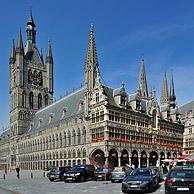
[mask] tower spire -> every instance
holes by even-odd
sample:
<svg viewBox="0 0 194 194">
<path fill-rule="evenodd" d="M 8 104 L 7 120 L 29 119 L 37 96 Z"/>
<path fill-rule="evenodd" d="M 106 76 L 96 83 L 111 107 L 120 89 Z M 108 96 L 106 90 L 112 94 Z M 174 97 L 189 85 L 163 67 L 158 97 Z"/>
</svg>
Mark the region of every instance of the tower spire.
<svg viewBox="0 0 194 194">
<path fill-rule="evenodd" d="M 175 108 L 176 104 L 175 103 L 176 99 L 174 87 L 173 75 L 172 75 L 170 87 L 170 106 L 174 108 Z"/>
<path fill-rule="evenodd" d="M 162 89 L 162 92 L 160 100 L 161 105 L 167 104 L 169 101 L 168 89 L 167 78 L 166 73 L 165 71 L 164 77 Z"/>
<path fill-rule="evenodd" d="M 144 56 L 142 56 L 141 63 L 140 73 L 139 80 L 139 84 L 138 88 L 140 92 L 140 94 L 142 97 L 146 97 L 147 99 L 148 95 L 147 83 L 146 76 L 144 62 Z"/>
<path fill-rule="evenodd" d="M 88 63 L 94 66 L 97 65 L 98 67 L 98 61 L 96 47 L 94 33 L 94 27 L 92 23 L 91 22 L 90 29 L 90 34 L 88 47 L 86 61 L 85 63 L 89 64 Z"/>
<path fill-rule="evenodd" d="M 18 36 L 17 49 L 21 50 L 19 51 L 23 50 L 23 44 L 22 37 L 21 28 L 20 28 Z"/>
<path fill-rule="evenodd" d="M 100 80 L 99 79 L 99 75 L 100 75 L 98 59 L 97 55 L 95 39 L 94 34 L 94 27 L 92 23 L 90 26 L 90 29 L 89 41 L 88 45 L 87 54 L 85 64 L 85 82 L 87 85 L 89 91 L 92 91 L 96 84 L 96 82 L 98 82 L 97 85 L 98 84 Z"/>
<path fill-rule="evenodd" d="M 33 19 L 32 13 L 32 9 L 30 9 L 30 14 L 27 24 L 26 33 L 27 31 L 27 41 L 31 41 L 29 42 L 34 43 L 36 42 L 36 26 Z"/>
</svg>

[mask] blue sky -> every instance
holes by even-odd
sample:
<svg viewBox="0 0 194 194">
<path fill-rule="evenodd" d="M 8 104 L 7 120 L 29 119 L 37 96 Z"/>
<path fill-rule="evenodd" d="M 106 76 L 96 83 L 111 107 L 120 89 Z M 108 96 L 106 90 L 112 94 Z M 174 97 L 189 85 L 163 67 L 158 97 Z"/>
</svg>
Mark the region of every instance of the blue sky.
<svg viewBox="0 0 194 194">
<path fill-rule="evenodd" d="M 160 96 L 164 72 L 166 71 L 170 84 L 171 70 L 173 68 L 176 95 L 178 106 L 194 99 L 194 10 L 194 0 L 189 0 L 185 1 L 179 0 L 124 0 L 120 1 L 116 0 L 58 0 L 54 1 L 48 0 L 17 0 L 9 0 L 1 2 L 0 10 L 0 24 L 1 28 L 0 37 L 0 123 L 0 128 L 9 126 L 9 59 L 11 44 L 13 38 L 17 39 L 19 28 L 21 27 L 24 41 L 26 38 L 26 34 L 25 30 L 30 8 L 32 6 L 34 20 L 37 27 L 37 42 L 38 48 L 42 48 L 45 57 L 48 39 L 51 38 L 54 61 L 54 98 L 58 99 L 66 93 L 71 91 L 74 88 L 78 88 L 83 82 L 84 63 L 88 44 L 89 27 L 92 22 L 94 25 L 98 56 L 100 64 L 101 75 L 106 84 L 117 89 L 123 81 L 129 94 L 134 92 L 137 87 L 140 65 L 140 61 L 142 54 L 144 54 L 146 71 L 147 75 L 148 87 L 155 87 L 157 92 L 158 100 Z"/>
</svg>

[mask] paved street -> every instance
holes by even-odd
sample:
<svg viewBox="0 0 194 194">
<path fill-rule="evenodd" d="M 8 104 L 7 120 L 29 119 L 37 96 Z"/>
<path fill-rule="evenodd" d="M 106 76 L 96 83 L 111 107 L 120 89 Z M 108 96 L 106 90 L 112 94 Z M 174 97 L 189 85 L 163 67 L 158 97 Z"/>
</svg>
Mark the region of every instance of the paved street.
<svg viewBox="0 0 194 194">
<path fill-rule="evenodd" d="M 21 179 L 17 180 L 15 171 L 11 173 L 8 173 L 5 180 L 3 178 L 2 170 L 0 173 L 0 194 L 19 194 L 17 193 L 24 194 L 55 194 L 53 193 L 62 194 L 82 194 L 80 193 L 95 194 L 99 193 L 108 194 L 115 194 L 122 193 L 121 190 L 121 183 L 112 183 L 108 182 L 108 184 L 103 184 L 102 180 L 97 182 L 95 181 L 89 181 L 82 183 L 66 183 L 58 181 L 56 182 L 50 182 L 46 176 L 46 172 L 44 178 L 43 175 L 43 171 L 32 171 L 33 173 L 33 178 L 31 178 L 31 171 L 21 171 L 20 175 Z M 153 194 L 164 194 L 164 187 L 163 183 L 162 183 L 157 191 L 153 192 Z M 2 190 L 2 189 L 6 189 L 7 190 Z M 10 192 L 13 191 L 15 192 Z"/>
</svg>

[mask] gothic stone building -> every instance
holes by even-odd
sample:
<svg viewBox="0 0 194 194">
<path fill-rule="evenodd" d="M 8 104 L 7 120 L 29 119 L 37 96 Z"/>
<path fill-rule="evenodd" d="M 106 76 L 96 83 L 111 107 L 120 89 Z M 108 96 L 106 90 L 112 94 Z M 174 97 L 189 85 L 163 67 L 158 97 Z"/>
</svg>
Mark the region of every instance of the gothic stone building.
<svg viewBox="0 0 194 194">
<path fill-rule="evenodd" d="M 169 96 L 168 91 L 167 77 L 165 73 L 161 98 L 161 107 L 157 102 L 155 89 L 148 94 L 147 84 L 144 63 L 144 59 L 141 60 L 141 64 L 138 88 L 136 92 L 130 95 L 126 91 L 123 83 L 117 90 L 101 83 L 100 70 L 97 56 L 93 25 L 90 28 L 89 42 L 84 69 L 84 85 L 80 88 L 65 96 L 57 101 L 53 102 L 53 60 L 50 40 L 48 43 L 48 48 L 45 62 L 42 53 L 36 46 L 36 27 L 31 13 L 30 15 L 26 30 L 27 38 L 23 47 L 22 35 L 20 30 L 19 34 L 16 49 L 13 41 L 9 63 L 10 71 L 10 125 L 9 129 L 1 134 L 0 141 L 0 151 L 1 165 L 5 164 L 14 166 L 18 165 L 23 169 L 43 169 L 51 165 L 61 166 L 66 165 L 72 166 L 78 164 L 90 163 L 101 167 L 104 163 L 108 163 L 110 167 L 128 164 L 137 166 L 160 165 L 162 159 L 169 158 L 173 158 L 182 153 L 183 127 L 180 123 L 178 109 L 175 105 L 175 100 L 174 83 L 172 78 Z"/>
</svg>

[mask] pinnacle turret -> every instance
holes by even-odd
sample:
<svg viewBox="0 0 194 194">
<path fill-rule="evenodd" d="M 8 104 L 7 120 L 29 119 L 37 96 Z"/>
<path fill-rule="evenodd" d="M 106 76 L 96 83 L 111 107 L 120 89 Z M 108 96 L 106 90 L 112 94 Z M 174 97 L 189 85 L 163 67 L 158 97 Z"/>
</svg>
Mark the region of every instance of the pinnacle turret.
<svg viewBox="0 0 194 194">
<path fill-rule="evenodd" d="M 144 62 L 144 57 L 142 57 L 141 62 L 140 74 L 139 79 L 139 83 L 138 87 L 140 92 L 140 94 L 142 97 L 146 97 L 147 99 L 148 95 L 148 91 L 147 86 L 146 76 Z"/>
<path fill-rule="evenodd" d="M 23 49 L 23 43 L 22 38 L 21 27 L 18 35 L 17 49 L 18 50 L 22 51 Z"/>
<path fill-rule="evenodd" d="M 46 58 L 46 62 L 52 62 L 53 61 L 52 52 L 51 46 L 51 42 L 49 39 L 48 44 L 48 46 Z"/>
<path fill-rule="evenodd" d="M 171 79 L 170 90 L 170 98 L 169 96 L 170 101 L 170 105 L 171 107 L 175 108 L 176 104 L 175 103 L 176 99 L 174 87 L 173 75 Z"/>
<path fill-rule="evenodd" d="M 13 39 L 11 51 L 10 56 L 10 63 L 14 62 L 15 60 L 15 46 L 14 39 Z"/>
<path fill-rule="evenodd" d="M 166 71 L 165 73 L 163 83 L 162 92 L 160 100 L 161 105 L 167 104 L 169 102 L 168 87 L 167 80 Z"/>
</svg>

